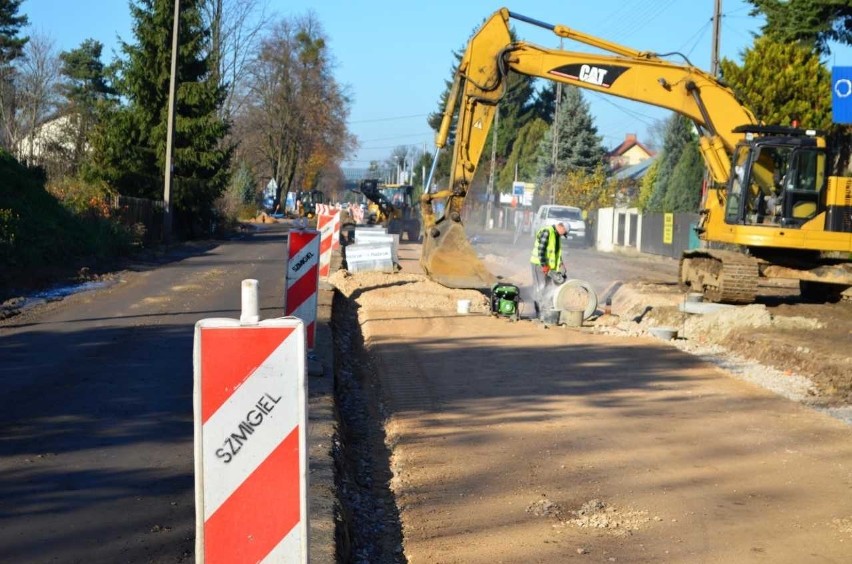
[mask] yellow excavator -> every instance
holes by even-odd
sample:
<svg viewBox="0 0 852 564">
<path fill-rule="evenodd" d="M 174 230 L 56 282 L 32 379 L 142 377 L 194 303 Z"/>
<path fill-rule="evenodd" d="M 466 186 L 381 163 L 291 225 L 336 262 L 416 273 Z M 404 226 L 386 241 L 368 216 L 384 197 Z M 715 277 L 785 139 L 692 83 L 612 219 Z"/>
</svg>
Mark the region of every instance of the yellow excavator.
<svg viewBox="0 0 852 564">
<path fill-rule="evenodd" d="M 376 224 L 385 226 L 390 234 L 406 234 L 408 241 L 419 241 L 421 234 L 421 224 L 419 215 L 416 210 L 418 201 L 414 196 L 414 189 L 413 185 L 387 184 L 382 184 L 376 179 L 364 179 L 354 192 L 361 194 L 370 201 L 368 208 L 368 224 Z"/>
<path fill-rule="evenodd" d="M 296 192 L 295 198 L 296 204 L 296 213 L 297 217 L 304 217 L 310 219 L 316 217 L 316 205 L 325 203 L 325 194 L 321 191 L 317 189 L 311 190 L 304 190 Z"/>
<path fill-rule="evenodd" d="M 679 282 L 715 302 L 748 303 L 754 301 L 759 276 L 799 279 L 803 293 L 815 298 L 835 298 L 852 283 L 852 178 L 829 176 L 831 157 L 823 135 L 813 130 L 759 124 L 751 111 L 739 102 L 732 90 L 711 75 L 687 63 L 671 62 L 654 53 L 638 51 L 561 26 L 546 23 L 502 9 L 494 13 L 471 39 L 457 69 L 436 141 L 438 151 L 446 145 L 453 119 L 457 111 L 450 177 L 446 188 L 421 196 L 424 237 L 421 265 L 433 280 L 453 288 L 488 288 L 495 279 L 478 258 L 465 233 L 460 214 L 498 105 L 505 92 L 509 71 L 552 80 L 665 108 L 692 119 L 699 131 L 701 152 L 713 181 L 703 200 L 698 232 L 706 247 L 683 254 Z M 551 30 L 555 35 L 600 49 L 606 54 L 593 54 L 550 49 L 510 39 L 510 18 Z"/>
</svg>

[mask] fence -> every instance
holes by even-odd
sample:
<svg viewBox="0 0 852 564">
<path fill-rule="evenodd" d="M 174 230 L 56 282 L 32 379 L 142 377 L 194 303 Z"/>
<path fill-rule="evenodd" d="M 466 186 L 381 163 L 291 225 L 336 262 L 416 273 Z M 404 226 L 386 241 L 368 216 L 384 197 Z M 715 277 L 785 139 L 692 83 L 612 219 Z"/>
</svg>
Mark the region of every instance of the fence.
<svg viewBox="0 0 852 564">
<path fill-rule="evenodd" d="M 690 213 L 652 213 L 640 214 L 637 209 L 606 208 L 597 210 L 596 222 L 596 247 L 603 251 L 611 251 L 618 247 L 632 247 L 643 253 L 660 255 L 675 258 L 679 258 L 684 250 L 699 248 L 700 243 L 694 228 L 699 218 L 698 214 Z"/>
<path fill-rule="evenodd" d="M 163 234 L 164 202 L 159 200 L 152 200 L 119 195 L 113 197 L 113 210 L 121 222 L 132 230 L 144 245 L 148 246 L 162 242 Z"/>
<path fill-rule="evenodd" d="M 648 213 L 641 216 L 642 232 L 641 243 L 638 248 L 640 252 L 679 258 L 684 251 L 698 247 L 698 239 L 694 228 L 699 218 L 698 214 L 690 213 Z"/>
</svg>

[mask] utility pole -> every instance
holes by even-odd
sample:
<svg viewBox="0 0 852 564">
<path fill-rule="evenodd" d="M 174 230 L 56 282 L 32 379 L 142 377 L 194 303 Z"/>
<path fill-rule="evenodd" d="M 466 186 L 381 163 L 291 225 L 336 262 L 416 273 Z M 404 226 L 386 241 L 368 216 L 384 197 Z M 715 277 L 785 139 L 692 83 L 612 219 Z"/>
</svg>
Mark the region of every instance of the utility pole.
<svg viewBox="0 0 852 564">
<path fill-rule="evenodd" d="M 713 33 L 711 60 L 711 75 L 717 78 L 719 69 L 719 49 L 721 21 L 721 8 L 722 0 L 714 0 Z"/>
<path fill-rule="evenodd" d="M 489 222 L 492 212 L 492 201 L 494 190 L 494 185 L 496 166 L 496 155 L 497 133 L 499 122 L 499 104 L 493 107 L 495 112 L 492 134 L 492 138 L 491 159 L 489 180 L 487 185 L 486 200 L 486 211 L 484 228 L 489 230 Z"/>
<path fill-rule="evenodd" d="M 556 86 L 556 94 L 554 106 L 554 114 L 552 126 L 552 171 L 550 181 L 550 191 L 548 204 L 555 204 L 555 185 L 556 169 L 558 161 L 558 153 L 559 131 L 558 127 L 559 121 L 559 110 L 562 92 L 562 83 L 558 82 Z M 560 51 L 563 47 L 563 40 L 560 38 Z"/>
<path fill-rule="evenodd" d="M 714 0 L 713 28 L 713 32 L 711 52 L 711 65 L 710 74 L 717 79 L 719 75 L 719 50 L 721 27 L 721 18 L 722 0 Z M 703 209 L 708 193 L 709 195 L 709 188 L 713 182 L 708 168 L 705 165 L 701 199 L 701 206 Z M 701 241 L 700 245 L 704 249 L 707 245 L 706 241 Z"/>
<path fill-rule="evenodd" d="M 549 204 L 555 204 L 555 185 L 556 169 L 558 161 L 559 123 L 559 109 L 562 90 L 562 84 L 557 82 L 556 91 L 556 96 L 554 110 L 554 116 L 552 126 L 552 160 L 551 164 L 552 168 L 550 184 Z"/>
<path fill-rule="evenodd" d="M 171 189 L 173 173 L 173 156 L 174 136 L 176 76 L 180 6 L 180 0 L 174 0 L 173 36 L 172 45 L 167 124 L 167 134 L 164 179 L 164 211 L 163 238 L 165 243 L 169 243 L 171 239 L 172 223 Z"/>
<path fill-rule="evenodd" d="M 421 175 L 422 193 L 427 193 L 428 191 L 426 184 L 427 183 L 426 172 L 426 167 L 425 161 L 421 168 L 422 168 Z M 426 143 L 425 141 L 423 144 L 423 155 L 425 156 L 427 154 Z"/>
</svg>

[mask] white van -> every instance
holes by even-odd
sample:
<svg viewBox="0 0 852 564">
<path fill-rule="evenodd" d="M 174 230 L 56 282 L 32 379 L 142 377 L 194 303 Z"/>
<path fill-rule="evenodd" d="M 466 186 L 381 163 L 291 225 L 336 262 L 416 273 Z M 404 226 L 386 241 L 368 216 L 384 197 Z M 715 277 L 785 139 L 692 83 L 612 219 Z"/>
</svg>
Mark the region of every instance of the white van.
<svg viewBox="0 0 852 564">
<path fill-rule="evenodd" d="M 557 205 L 541 205 L 532 222 L 532 232 L 536 233 L 540 227 L 547 225 L 551 225 L 562 222 L 568 229 L 567 240 L 585 244 L 586 240 L 586 225 L 582 215 L 582 211 L 576 207 Z"/>
</svg>

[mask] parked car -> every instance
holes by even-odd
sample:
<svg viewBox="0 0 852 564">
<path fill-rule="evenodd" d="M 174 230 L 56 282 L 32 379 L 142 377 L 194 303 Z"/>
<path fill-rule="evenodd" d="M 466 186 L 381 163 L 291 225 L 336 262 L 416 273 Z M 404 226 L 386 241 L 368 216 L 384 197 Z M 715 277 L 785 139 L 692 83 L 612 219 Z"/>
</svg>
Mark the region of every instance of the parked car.
<svg viewBox="0 0 852 564">
<path fill-rule="evenodd" d="M 567 238 L 569 242 L 575 242 L 581 244 L 586 244 L 586 224 L 583 218 L 582 212 L 579 208 L 575 207 L 559 205 L 541 205 L 532 222 L 532 229 L 533 233 L 537 232 L 542 226 L 562 223 L 568 228 Z"/>
</svg>

